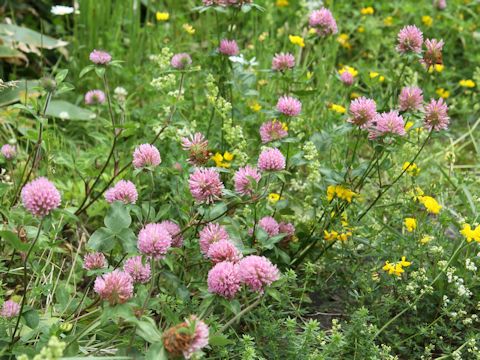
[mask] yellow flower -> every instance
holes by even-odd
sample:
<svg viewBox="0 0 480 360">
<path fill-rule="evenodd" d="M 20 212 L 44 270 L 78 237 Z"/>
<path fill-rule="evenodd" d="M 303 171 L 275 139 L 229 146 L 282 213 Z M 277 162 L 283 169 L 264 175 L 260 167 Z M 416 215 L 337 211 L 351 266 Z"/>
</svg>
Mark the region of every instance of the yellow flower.
<svg viewBox="0 0 480 360">
<path fill-rule="evenodd" d="M 384 21 L 383 20 L 385 26 L 392 26 L 393 24 L 393 17 L 391 16 L 389 16 L 385 18 Z"/>
<path fill-rule="evenodd" d="M 370 7 L 362 8 L 360 11 L 361 14 L 364 15 L 373 15 L 375 11 L 373 7 L 369 6 Z"/>
<path fill-rule="evenodd" d="M 400 263 L 402 266 L 403 267 L 407 267 L 411 265 L 411 262 L 407 261 L 406 262 L 406 257 L 404 256 L 402 256 Z"/>
<path fill-rule="evenodd" d="M 308 81 L 309 80 L 313 77 L 313 72 L 307 71 L 306 77 Z"/>
<path fill-rule="evenodd" d="M 421 244 L 425 245 L 426 244 L 427 244 L 434 239 L 434 237 L 430 235 L 424 235 L 420 240 Z"/>
<path fill-rule="evenodd" d="M 436 94 L 445 99 L 449 97 L 450 95 L 449 91 L 448 91 L 443 88 L 439 88 L 436 90 Z"/>
<path fill-rule="evenodd" d="M 471 242 L 473 240 L 480 243 L 480 225 L 476 226 L 476 228 L 472 230 L 471 226 L 468 224 L 464 224 L 462 229 L 460 232 L 465 238 L 467 242 Z"/>
<path fill-rule="evenodd" d="M 317 32 L 318 31 L 314 28 L 309 28 L 308 33 L 310 35 L 315 35 Z"/>
<path fill-rule="evenodd" d="M 256 101 L 252 101 L 249 106 L 249 107 L 253 112 L 257 112 L 261 110 L 262 108 L 262 106 Z"/>
<path fill-rule="evenodd" d="M 349 66 L 344 66 L 338 71 L 340 75 L 346 72 L 350 73 L 353 77 L 356 77 L 358 75 L 358 71 L 354 68 Z"/>
<path fill-rule="evenodd" d="M 324 230 L 324 239 L 328 241 L 332 241 L 337 239 L 338 235 L 338 233 L 337 232 L 333 230 L 330 232 L 329 232 L 326 230 Z"/>
<path fill-rule="evenodd" d="M 357 29 L 357 32 L 360 33 L 364 33 L 365 32 L 365 28 L 363 26 L 359 26 Z"/>
<path fill-rule="evenodd" d="M 414 124 L 414 122 L 412 121 L 407 121 L 404 127 L 405 131 L 408 131 Z"/>
<path fill-rule="evenodd" d="M 425 26 L 430 27 L 432 26 L 433 22 L 433 20 L 431 16 L 425 15 L 426 16 L 422 16 L 422 21 Z"/>
<path fill-rule="evenodd" d="M 401 260 L 402 261 L 400 261 L 396 263 L 391 263 L 388 261 L 386 261 L 384 267 L 383 265 L 382 270 L 386 271 L 389 275 L 394 275 L 400 278 L 401 274 L 405 272 L 403 268 L 403 267 L 407 267 L 411 265 L 411 262 L 406 261 L 406 257 L 404 255 Z"/>
<path fill-rule="evenodd" d="M 348 49 L 352 48 L 351 47 L 351 45 L 348 40 L 349 40 L 349 38 L 348 34 L 342 33 L 337 38 L 337 42 L 339 42 L 342 47 Z"/>
<path fill-rule="evenodd" d="M 417 227 L 417 223 L 415 218 L 405 218 L 404 220 L 404 224 L 408 232 L 414 232 Z"/>
<path fill-rule="evenodd" d="M 267 198 L 270 203 L 274 204 L 276 203 L 281 199 L 280 194 L 274 193 L 270 193 Z"/>
<path fill-rule="evenodd" d="M 279 7 L 287 7 L 289 4 L 288 0 L 277 0 L 276 2 L 276 6 Z"/>
<path fill-rule="evenodd" d="M 439 214 L 439 213 L 442 208 L 434 198 L 429 196 L 419 196 L 418 199 L 424 206 L 429 213 L 434 214 Z"/>
<path fill-rule="evenodd" d="M 439 73 L 441 73 L 444 69 L 444 65 L 442 64 L 436 64 L 432 67 L 431 65 L 428 70 L 429 73 L 433 73 L 433 71 L 435 71 Z"/>
<path fill-rule="evenodd" d="M 415 163 L 405 162 L 402 167 L 402 170 L 406 171 L 409 175 L 413 176 L 417 176 L 419 174 L 420 170 L 420 169 Z"/>
<path fill-rule="evenodd" d="M 330 109 L 331 110 L 340 114 L 344 114 L 346 112 L 346 108 L 340 105 L 331 103 L 329 107 Z"/>
<path fill-rule="evenodd" d="M 228 168 L 232 165 L 229 163 L 233 160 L 234 156 L 233 154 L 227 151 L 222 155 L 223 154 L 217 152 L 214 156 L 210 158 L 215 162 L 216 166 L 217 167 Z"/>
<path fill-rule="evenodd" d="M 351 190 L 344 187 L 340 185 L 329 185 L 327 189 L 327 198 L 328 202 L 333 200 L 335 196 L 350 203 L 351 203 L 353 198 L 358 196 L 358 194 Z"/>
<path fill-rule="evenodd" d="M 377 72 L 371 71 L 369 74 L 370 78 L 373 79 L 377 78 L 378 76 L 378 80 L 381 82 L 383 82 L 385 79 L 385 77 L 381 75 Z"/>
<path fill-rule="evenodd" d="M 356 92 L 352 92 L 350 95 L 351 100 L 352 99 L 355 99 L 361 96 L 360 94 Z"/>
<path fill-rule="evenodd" d="M 289 39 L 292 44 L 297 45 L 301 47 L 303 47 L 305 46 L 304 39 L 302 37 L 294 35 L 289 35 Z"/>
<path fill-rule="evenodd" d="M 194 27 L 189 24 L 185 23 L 187 24 L 183 24 L 183 28 L 189 35 L 193 35 L 195 32 L 196 31 Z"/>
<path fill-rule="evenodd" d="M 268 36 L 268 32 L 263 32 L 263 33 L 259 35 L 258 40 L 261 42 L 265 41 Z"/>
<path fill-rule="evenodd" d="M 338 240 L 344 242 L 348 241 L 349 237 L 353 236 L 351 232 L 344 232 L 346 233 L 342 233 L 338 234 L 337 239 Z"/>
<path fill-rule="evenodd" d="M 168 21 L 170 17 L 169 13 L 167 12 L 156 12 L 156 20 L 159 21 Z"/>
<path fill-rule="evenodd" d="M 461 80 L 459 83 L 460 86 L 463 87 L 471 88 L 475 87 L 475 82 L 469 79 L 465 80 Z"/>
<path fill-rule="evenodd" d="M 424 191 L 419 187 L 416 187 L 415 189 L 408 192 L 411 197 L 412 197 L 414 201 L 418 201 L 420 197 L 424 195 Z"/>
</svg>

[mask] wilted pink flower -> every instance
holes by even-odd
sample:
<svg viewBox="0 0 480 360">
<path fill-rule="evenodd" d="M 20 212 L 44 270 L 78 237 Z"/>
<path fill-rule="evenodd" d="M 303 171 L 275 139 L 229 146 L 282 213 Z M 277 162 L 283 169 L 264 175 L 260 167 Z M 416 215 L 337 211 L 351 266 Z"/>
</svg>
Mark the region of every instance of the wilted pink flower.
<svg viewBox="0 0 480 360">
<path fill-rule="evenodd" d="M 126 204 L 135 204 L 138 197 L 138 194 L 135 186 L 132 181 L 121 180 L 115 184 L 115 186 L 109 189 L 105 193 L 105 198 L 108 203 L 112 203 L 115 201 L 121 201 Z"/>
<path fill-rule="evenodd" d="M 291 117 L 296 116 L 300 114 L 302 109 L 302 105 L 300 101 L 297 99 L 293 97 L 287 96 L 282 96 L 278 101 L 276 107 L 279 112 L 287 116 Z"/>
<path fill-rule="evenodd" d="M 130 275 L 121 270 L 113 270 L 115 271 L 97 277 L 94 284 L 94 291 L 99 295 L 101 299 L 106 300 L 112 305 L 121 304 L 129 300 L 133 295 L 133 281 Z"/>
<path fill-rule="evenodd" d="M 348 86 L 350 86 L 353 84 L 354 80 L 354 76 L 348 71 L 344 71 L 340 76 L 340 81 L 341 79 L 342 83 Z"/>
<path fill-rule="evenodd" d="M 436 8 L 440 10 L 444 10 L 447 6 L 447 4 L 446 0 L 434 0 L 433 3 L 435 7 L 436 5 Z"/>
<path fill-rule="evenodd" d="M 207 257 L 214 263 L 219 263 L 225 261 L 236 263 L 241 259 L 242 255 L 240 252 L 232 242 L 228 240 L 220 240 L 220 241 L 212 243 L 209 248 L 207 253 Z"/>
<path fill-rule="evenodd" d="M 0 311 L 0 316 L 1 316 L 7 319 L 10 319 L 18 316 L 20 311 L 20 305 L 16 302 L 12 300 L 8 300 L 3 303 L 2 309 Z"/>
<path fill-rule="evenodd" d="M 271 120 L 262 124 L 259 131 L 261 137 L 262 143 L 266 143 L 284 138 L 284 137 L 288 136 L 287 126 L 281 122 L 277 120 Z"/>
<path fill-rule="evenodd" d="M 216 242 L 223 240 L 229 240 L 229 235 L 224 227 L 216 223 L 208 223 L 199 233 L 199 243 L 202 254 L 206 256 L 208 252 L 210 245 Z"/>
<path fill-rule="evenodd" d="M 171 356 L 178 359 L 182 354 L 185 359 L 190 359 L 193 355 L 204 347 L 208 345 L 209 337 L 209 328 L 204 322 L 198 319 L 195 315 L 191 315 L 186 321 L 168 329 L 162 335 L 164 347 Z"/>
<path fill-rule="evenodd" d="M 259 157 L 257 167 L 262 171 L 277 171 L 285 169 L 286 163 L 285 157 L 283 155 L 277 148 L 267 148 L 263 150 Z"/>
<path fill-rule="evenodd" d="M 1 150 L 0 150 L 5 159 L 9 160 L 13 159 L 16 155 L 16 147 L 12 145 L 8 144 L 4 144 L 1 148 Z"/>
<path fill-rule="evenodd" d="M 295 65 L 295 59 L 293 55 L 289 53 L 281 53 L 279 54 L 275 54 L 275 55 L 272 60 L 272 69 L 276 71 L 284 71 L 290 69 L 292 69 Z"/>
<path fill-rule="evenodd" d="M 236 171 L 234 176 L 235 190 L 238 194 L 245 195 L 251 196 L 254 192 L 256 186 L 260 180 L 261 175 L 256 168 L 248 165 L 247 166 L 240 168 Z"/>
<path fill-rule="evenodd" d="M 180 53 L 174 55 L 171 60 L 171 65 L 173 68 L 182 70 L 188 67 L 192 64 L 192 60 L 189 54 L 185 53 Z"/>
<path fill-rule="evenodd" d="M 154 145 L 148 144 L 143 144 L 138 146 L 135 150 L 133 154 L 133 165 L 136 169 L 140 169 L 146 167 L 154 167 L 158 166 L 161 162 L 161 158 L 160 154 L 158 150 Z"/>
<path fill-rule="evenodd" d="M 88 91 L 85 95 L 85 103 L 88 105 L 94 105 L 101 104 L 105 103 L 106 99 L 105 93 L 101 90 L 96 89 Z"/>
<path fill-rule="evenodd" d="M 438 99 L 440 100 L 431 99 L 430 103 L 425 106 L 425 110 L 424 125 L 426 129 L 438 131 L 447 129 L 449 124 L 448 107 L 442 98 Z"/>
<path fill-rule="evenodd" d="M 270 216 L 266 216 L 261 219 L 258 224 L 260 228 L 261 228 L 271 237 L 275 236 L 279 234 L 279 225 L 278 223 L 274 218 Z"/>
<path fill-rule="evenodd" d="M 237 42 L 233 40 L 224 39 L 220 41 L 220 45 L 218 49 L 218 51 L 222 54 L 229 56 L 235 56 L 239 54 L 239 48 Z"/>
<path fill-rule="evenodd" d="M 61 196 L 54 184 L 44 177 L 40 177 L 26 184 L 23 188 L 21 192 L 22 201 L 24 206 L 29 212 L 38 217 L 44 217 L 59 206 L 61 202 Z"/>
<path fill-rule="evenodd" d="M 377 114 L 375 101 L 364 97 L 360 97 L 351 101 L 349 109 L 350 116 L 347 121 L 360 127 L 360 128 L 364 128 L 368 126 L 368 124 L 374 120 Z"/>
<path fill-rule="evenodd" d="M 184 239 L 183 238 L 182 234 L 181 229 L 178 224 L 177 224 L 172 221 L 168 220 L 164 220 L 159 224 L 161 225 L 167 230 L 172 237 L 172 242 L 171 246 L 174 247 L 181 247 L 183 244 Z"/>
<path fill-rule="evenodd" d="M 93 252 L 95 253 L 90 253 L 85 255 L 83 261 L 83 268 L 86 270 L 92 270 L 106 268 L 108 264 L 107 263 L 106 259 L 103 253 L 97 252 Z"/>
<path fill-rule="evenodd" d="M 168 231 L 163 225 L 156 223 L 150 223 L 141 229 L 138 235 L 138 241 L 137 245 L 140 252 L 145 255 L 153 257 L 156 259 L 160 259 L 164 257 L 171 246 L 172 242 L 172 237 Z"/>
<path fill-rule="evenodd" d="M 184 150 L 189 152 L 189 156 L 188 161 L 190 164 L 199 166 L 205 164 L 210 158 L 210 153 L 208 150 L 208 140 L 206 140 L 203 134 L 198 132 L 188 138 L 186 137 L 181 138 L 182 147 Z"/>
<path fill-rule="evenodd" d="M 208 291 L 212 293 L 217 294 L 227 299 L 233 299 L 240 288 L 241 282 L 240 278 L 239 269 L 237 265 L 231 262 L 224 261 L 217 264 L 209 271 L 207 280 L 208 286 Z"/>
<path fill-rule="evenodd" d="M 398 38 L 398 44 L 396 48 L 398 52 L 403 53 L 413 52 L 416 53 L 421 53 L 422 49 L 423 39 L 423 35 L 421 31 L 414 25 L 408 25 L 401 29 L 397 36 Z"/>
<path fill-rule="evenodd" d="M 219 173 L 215 169 L 207 168 L 199 168 L 194 171 L 190 176 L 189 183 L 190 191 L 195 200 L 199 202 L 212 203 L 217 200 L 221 197 L 224 186 L 220 179 Z"/>
<path fill-rule="evenodd" d="M 406 134 L 404 121 L 402 116 L 396 111 L 392 111 L 388 112 L 385 112 L 377 115 L 372 126 L 369 130 L 369 139 L 375 139 L 387 135 L 396 135 L 403 136 Z"/>
<path fill-rule="evenodd" d="M 285 234 L 285 236 L 282 240 L 282 242 L 286 242 L 291 241 L 295 234 L 295 229 L 294 225 L 290 223 L 280 222 L 279 225 L 279 233 L 281 234 Z"/>
<path fill-rule="evenodd" d="M 149 281 L 151 274 L 151 269 L 149 263 L 143 264 L 142 256 L 135 256 L 128 259 L 125 263 L 123 268 L 125 272 L 131 276 L 133 282 L 143 283 L 147 283 Z"/>
<path fill-rule="evenodd" d="M 412 86 L 412 87 L 403 87 L 399 96 L 399 105 L 400 111 L 410 111 L 419 110 L 422 108 L 423 100 L 422 90 L 420 88 Z"/>
<path fill-rule="evenodd" d="M 336 22 L 331 12 L 327 9 L 322 7 L 321 9 L 312 12 L 309 17 L 309 25 L 315 29 L 318 35 L 323 36 L 331 35 L 332 34 L 336 34 L 338 31 Z"/>
<path fill-rule="evenodd" d="M 111 60 L 112 59 L 111 55 L 107 52 L 101 50 L 97 50 L 95 49 L 90 53 L 89 57 L 90 61 L 91 61 L 95 64 L 100 65 L 104 65 L 108 64 Z"/>
<path fill-rule="evenodd" d="M 443 40 L 427 39 L 425 42 L 426 50 L 424 54 L 423 59 L 419 61 L 428 69 L 433 66 L 439 64 L 443 64 L 442 55 L 442 51 L 444 43 Z"/>
<path fill-rule="evenodd" d="M 238 265 L 241 282 L 245 284 L 254 291 L 263 293 L 265 287 L 268 286 L 275 281 L 279 279 L 280 274 L 276 266 L 271 263 L 267 258 L 262 256 L 250 255 L 241 260 Z"/>
</svg>

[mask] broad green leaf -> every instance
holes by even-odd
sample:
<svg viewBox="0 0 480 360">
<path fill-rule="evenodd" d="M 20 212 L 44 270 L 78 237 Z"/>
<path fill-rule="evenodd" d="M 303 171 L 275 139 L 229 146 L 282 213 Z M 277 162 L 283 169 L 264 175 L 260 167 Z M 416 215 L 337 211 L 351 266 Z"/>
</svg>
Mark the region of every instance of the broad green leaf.
<svg viewBox="0 0 480 360">
<path fill-rule="evenodd" d="M 149 349 L 145 355 L 145 359 L 148 360 L 168 360 L 168 357 L 161 341 L 157 343 L 153 344 L 149 347 Z"/>
<path fill-rule="evenodd" d="M 134 233 L 131 229 L 125 228 L 126 229 L 122 229 L 119 233 L 116 233 L 116 237 L 119 239 L 125 253 L 134 253 L 137 249 L 137 239 Z"/>
<path fill-rule="evenodd" d="M 17 42 L 25 44 L 29 46 L 40 48 L 52 49 L 66 46 L 68 42 L 56 39 L 27 28 L 11 24 L 0 24 L 0 39 L 4 40 L 5 43 Z"/>
<path fill-rule="evenodd" d="M 31 328 L 31 329 L 35 329 L 38 325 L 40 320 L 38 312 L 34 309 L 29 309 L 31 310 L 24 311 L 22 315 L 26 322 L 27 326 Z"/>
<path fill-rule="evenodd" d="M 162 334 L 159 330 L 153 319 L 149 318 L 145 318 L 145 320 L 136 321 L 137 328 L 136 333 L 146 341 L 152 344 L 154 344 L 162 341 Z"/>
<path fill-rule="evenodd" d="M 12 104 L 21 100 L 23 101 L 26 95 L 27 90 L 29 95 L 38 94 L 38 91 L 32 89 L 38 86 L 38 80 L 27 80 L 29 81 L 22 80 L 18 80 L 17 87 L 0 90 L 0 108 L 7 105 Z"/>
<path fill-rule="evenodd" d="M 1 238 L 5 239 L 7 243 L 8 243 L 16 250 L 24 252 L 28 250 L 30 244 L 21 242 L 17 235 L 14 232 L 6 230 L 2 230 L 4 231 L 0 231 L 0 238 Z"/>
<path fill-rule="evenodd" d="M 64 100 L 52 100 L 49 105 L 47 109 L 46 115 L 58 118 L 65 120 L 90 120 L 96 118 L 96 114 L 89 110 L 78 106 L 68 102 Z"/>
<path fill-rule="evenodd" d="M 111 206 L 104 221 L 106 227 L 116 233 L 120 233 L 122 229 L 128 228 L 131 223 L 131 217 L 127 208 L 126 205 L 119 201 L 115 201 Z"/>
<path fill-rule="evenodd" d="M 223 335 L 211 335 L 209 338 L 209 345 L 214 346 L 223 346 L 231 344 L 235 343 L 234 342 Z"/>
<path fill-rule="evenodd" d="M 93 233 L 90 238 L 87 244 L 89 248 L 90 248 L 96 251 L 108 252 L 114 248 L 115 244 L 115 234 L 110 229 L 102 227 Z"/>
</svg>

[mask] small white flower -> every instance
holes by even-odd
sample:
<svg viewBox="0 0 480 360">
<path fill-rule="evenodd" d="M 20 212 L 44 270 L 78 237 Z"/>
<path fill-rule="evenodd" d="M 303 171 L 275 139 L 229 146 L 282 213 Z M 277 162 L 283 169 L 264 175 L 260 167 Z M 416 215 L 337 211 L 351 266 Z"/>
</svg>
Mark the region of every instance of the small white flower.
<svg viewBox="0 0 480 360">
<path fill-rule="evenodd" d="M 59 117 L 62 119 L 69 119 L 70 117 L 69 113 L 65 111 L 63 111 L 59 113 Z"/>
<path fill-rule="evenodd" d="M 54 5 L 56 6 L 52 6 L 51 11 L 52 14 L 61 16 L 70 14 L 74 13 L 75 9 L 72 7 L 60 5 Z"/>
</svg>

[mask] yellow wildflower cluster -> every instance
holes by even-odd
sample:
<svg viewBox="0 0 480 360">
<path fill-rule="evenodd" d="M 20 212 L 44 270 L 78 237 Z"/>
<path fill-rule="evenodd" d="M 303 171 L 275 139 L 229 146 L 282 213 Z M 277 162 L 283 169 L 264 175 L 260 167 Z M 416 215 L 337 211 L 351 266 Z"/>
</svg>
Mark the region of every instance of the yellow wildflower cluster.
<svg viewBox="0 0 480 360">
<path fill-rule="evenodd" d="M 433 18 L 431 16 L 425 15 L 426 16 L 422 16 L 422 22 L 425 26 L 430 27 L 432 26 L 433 22 Z"/>
<path fill-rule="evenodd" d="M 375 11 L 373 7 L 369 6 L 369 7 L 362 8 L 360 11 L 361 14 L 364 15 L 373 15 Z"/>
<path fill-rule="evenodd" d="M 249 103 L 249 107 L 253 112 L 257 112 L 261 110 L 262 108 L 262 106 L 255 100 L 254 100 Z"/>
<path fill-rule="evenodd" d="M 383 22 L 385 26 L 392 26 L 393 24 L 393 17 L 391 16 L 389 16 L 385 18 Z"/>
<path fill-rule="evenodd" d="M 215 163 L 217 167 L 228 168 L 232 165 L 230 164 L 234 157 L 234 155 L 227 151 L 222 155 L 222 154 L 218 152 L 211 158 Z"/>
<path fill-rule="evenodd" d="M 440 73 L 444 70 L 444 65 L 442 64 L 435 64 L 434 66 L 430 66 L 428 70 L 429 73 L 433 73 L 434 71 Z"/>
<path fill-rule="evenodd" d="M 409 217 L 404 219 L 404 223 L 405 227 L 408 232 L 412 232 L 416 230 L 417 226 L 417 222 L 415 218 L 411 218 Z"/>
<path fill-rule="evenodd" d="M 331 104 L 329 105 L 329 109 L 340 114 L 344 114 L 346 112 L 346 108 L 340 105 L 331 103 L 333 104 Z"/>
<path fill-rule="evenodd" d="M 156 20 L 159 21 L 168 21 L 170 17 L 169 13 L 167 12 L 156 12 Z"/>
<path fill-rule="evenodd" d="M 443 88 L 439 88 L 436 90 L 436 94 L 440 96 L 442 98 L 446 99 L 450 96 L 450 92 L 446 90 Z"/>
<path fill-rule="evenodd" d="M 270 193 L 267 198 L 270 203 L 275 204 L 278 202 L 281 198 L 280 194 L 274 193 Z"/>
<path fill-rule="evenodd" d="M 414 122 L 413 121 L 407 121 L 404 127 L 405 131 L 409 131 L 411 127 L 412 128 L 414 124 Z"/>
<path fill-rule="evenodd" d="M 442 208 L 442 207 L 433 197 L 429 196 L 418 196 L 418 199 L 420 203 L 424 206 L 429 213 L 434 214 L 439 214 L 439 213 Z"/>
<path fill-rule="evenodd" d="M 420 169 L 415 163 L 405 162 L 402 167 L 402 170 L 407 172 L 408 174 L 412 176 L 416 176 L 419 174 L 420 170 Z"/>
<path fill-rule="evenodd" d="M 475 82 L 473 80 L 467 79 L 462 79 L 464 80 L 460 80 L 459 85 L 462 87 L 471 88 L 475 87 Z"/>
<path fill-rule="evenodd" d="M 348 34 L 342 33 L 337 37 L 337 41 L 342 47 L 347 49 L 351 49 L 351 45 L 349 42 L 349 38 Z"/>
<path fill-rule="evenodd" d="M 404 274 L 404 268 L 410 266 L 412 262 L 406 261 L 406 256 L 402 256 L 401 261 L 395 263 L 391 263 L 388 261 L 385 262 L 385 264 L 382 269 L 388 273 L 390 275 L 394 275 L 400 277 L 403 272 Z"/>
<path fill-rule="evenodd" d="M 384 76 L 377 72 L 371 71 L 369 74 L 370 78 L 373 79 L 378 78 L 379 83 L 380 82 L 384 82 L 385 78 Z"/>
<path fill-rule="evenodd" d="M 334 230 L 333 230 L 329 232 L 326 230 L 324 230 L 324 239 L 327 241 L 336 241 L 334 240 L 345 242 L 352 236 L 352 232 L 350 231 L 342 232 L 338 232 Z"/>
<path fill-rule="evenodd" d="M 462 229 L 460 232 L 465 238 L 467 242 L 475 241 L 479 243 L 480 243 L 480 225 L 477 225 L 475 229 L 472 229 L 470 224 L 464 224 Z"/>
<path fill-rule="evenodd" d="M 341 75 L 345 72 L 347 72 L 351 74 L 354 77 L 358 76 L 358 72 L 355 68 L 348 66 L 344 66 L 337 72 Z"/>
<path fill-rule="evenodd" d="M 420 243 L 423 245 L 427 244 L 434 239 L 434 237 L 430 235 L 425 235 L 420 239 Z"/>
<path fill-rule="evenodd" d="M 183 24 L 182 28 L 183 28 L 185 32 L 186 32 L 190 35 L 196 34 L 195 33 L 196 31 L 194 27 L 187 23 L 185 24 Z"/>
<path fill-rule="evenodd" d="M 332 201 L 335 197 L 337 197 L 350 203 L 352 202 L 353 198 L 358 196 L 358 194 L 351 190 L 340 185 L 329 185 L 327 189 L 327 199 L 328 201 Z"/>
<path fill-rule="evenodd" d="M 292 44 L 302 47 L 305 47 L 304 39 L 302 37 L 294 35 L 289 35 L 289 39 Z"/>
<path fill-rule="evenodd" d="M 277 0 L 276 2 L 276 6 L 279 7 L 287 7 L 289 5 L 289 1 L 287 0 Z"/>
</svg>

